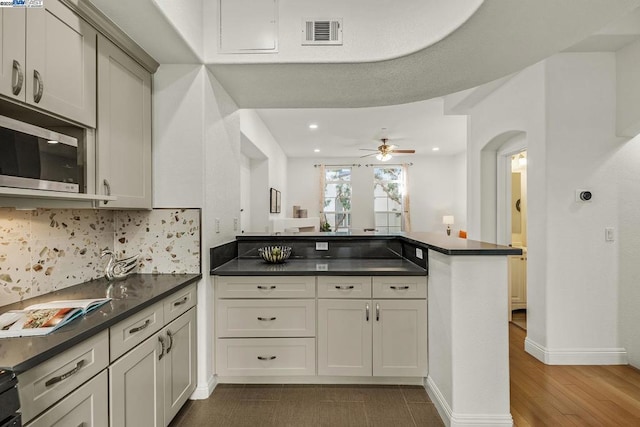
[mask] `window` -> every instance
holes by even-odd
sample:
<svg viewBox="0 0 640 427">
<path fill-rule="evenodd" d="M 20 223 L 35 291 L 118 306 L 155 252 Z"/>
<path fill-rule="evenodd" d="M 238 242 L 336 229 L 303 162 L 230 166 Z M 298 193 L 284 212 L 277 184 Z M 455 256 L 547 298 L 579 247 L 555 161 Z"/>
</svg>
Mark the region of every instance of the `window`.
<svg viewBox="0 0 640 427">
<path fill-rule="evenodd" d="M 324 199 L 324 207 L 323 211 L 327 221 L 330 225 L 333 231 L 348 231 L 351 225 L 351 196 L 352 192 L 351 179 L 351 167 L 336 167 L 332 168 L 326 167 L 325 172 Z"/>
<path fill-rule="evenodd" d="M 403 168 L 400 166 L 396 167 L 374 167 L 374 205 L 375 227 L 377 231 L 390 233 L 403 231 Z"/>
</svg>

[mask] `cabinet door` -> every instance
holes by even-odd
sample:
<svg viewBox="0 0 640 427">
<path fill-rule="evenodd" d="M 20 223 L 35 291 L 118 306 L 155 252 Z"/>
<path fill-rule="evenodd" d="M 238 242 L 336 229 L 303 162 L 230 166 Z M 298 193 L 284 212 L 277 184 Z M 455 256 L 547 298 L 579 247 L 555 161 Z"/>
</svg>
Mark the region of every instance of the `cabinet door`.
<svg viewBox="0 0 640 427">
<path fill-rule="evenodd" d="M 167 338 L 167 349 L 163 360 L 165 368 L 164 401 L 164 425 L 167 425 L 180 409 L 194 390 L 196 386 L 196 324 L 195 309 L 192 308 L 166 327 L 164 331 Z"/>
<path fill-rule="evenodd" d="M 372 313 L 370 300 L 362 300 L 318 299 L 318 375 L 371 376 L 372 372 Z"/>
<path fill-rule="evenodd" d="M 0 94 L 16 99 L 24 101 L 25 97 L 25 46 L 26 18 L 26 8 L 0 8 L 0 34 L 2 38 L 0 45 L 0 58 L 1 62 L 0 77 Z"/>
<path fill-rule="evenodd" d="M 64 427 L 71 426 L 94 427 L 108 427 L 107 377 L 107 373 L 105 369 L 104 371 L 80 387 L 75 391 L 53 406 L 30 423 L 28 427 Z"/>
<path fill-rule="evenodd" d="M 92 128 L 96 128 L 96 30 L 66 7 L 58 0 L 46 0 L 44 8 L 31 8 L 27 9 L 26 66 L 26 102 L 61 116 L 78 122 Z"/>
<path fill-rule="evenodd" d="M 98 39 L 98 117 L 97 140 L 98 150 L 97 179 L 97 193 L 110 194 L 117 197 L 116 201 L 106 203 L 100 202 L 101 206 L 117 208 L 141 208 L 148 209 L 152 207 L 151 190 L 151 77 L 149 73 L 117 47 L 100 35 Z"/>
<path fill-rule="evenodd" d="M 524 255 L 520 256 L 513 256 L 509 257 L 509 284 L 510 294 L 511 310 L 526 308 L 526 260 Z"/>
<path fill-rule="evenodd" d="M 164 354 L 158 333 L 145 341 L 115 362 L 109 368 L 109 390 L 110 412 L 109 420 L 112 427 L 128 427 L 163 426 L 163 392 L 164 374 L 162 368 L 161 358 Z"/>
<path fill-rule="evenodd" d="M 420 376 L 425 377 L 427 373 L 427 305 L 426 300 L 373 300 L 373 376 Z"/>
</svg>

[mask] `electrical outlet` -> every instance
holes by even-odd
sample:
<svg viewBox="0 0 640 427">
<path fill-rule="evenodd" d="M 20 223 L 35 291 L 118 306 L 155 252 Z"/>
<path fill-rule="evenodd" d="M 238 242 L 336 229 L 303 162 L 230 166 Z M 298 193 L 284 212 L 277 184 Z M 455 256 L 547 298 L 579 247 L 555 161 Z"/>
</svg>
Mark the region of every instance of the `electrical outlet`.
<svg viewBox="0 0 640 427">
<path fill-rule="evenodd" d="M 615 235 L 614 228 L 612 227 L 605 227 L 605 241 L 609 242 L 613 242 L 615 239 Z"/>
<path fill-rule="evenodd" d="M 328 244 L 328 242 L 316 242 L 315 247 L 316 250 L 320 251 L 326 251 L 329 249 Z"/>
<path fill-rule="evenodd" d="M 216 233 L 220 233 L 220 220 L 219 218 L 215 218 L 214 223 L 215 231 Z"/>
<path fill-rule="evenodd" d="M 419 259 L 423 259 L 423 253 L 422 249 L 418 248 L 416 248 L 416 257 Z"/>
</svg>

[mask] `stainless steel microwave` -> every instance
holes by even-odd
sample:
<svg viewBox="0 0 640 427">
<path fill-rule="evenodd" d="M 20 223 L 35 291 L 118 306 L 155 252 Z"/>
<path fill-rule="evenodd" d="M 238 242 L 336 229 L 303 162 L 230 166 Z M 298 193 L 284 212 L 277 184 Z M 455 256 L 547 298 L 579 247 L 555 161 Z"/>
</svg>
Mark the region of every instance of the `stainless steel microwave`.
<svg viewBox="0 0 640 427">
<path fill-rule="evenodd" d="M 46 190 L 78 193 L 83 176 L 83 167 L 78 155 L 78 139 L 6 117 L 0 115 L 0 186 L 18 188 Z"/>
</svg>

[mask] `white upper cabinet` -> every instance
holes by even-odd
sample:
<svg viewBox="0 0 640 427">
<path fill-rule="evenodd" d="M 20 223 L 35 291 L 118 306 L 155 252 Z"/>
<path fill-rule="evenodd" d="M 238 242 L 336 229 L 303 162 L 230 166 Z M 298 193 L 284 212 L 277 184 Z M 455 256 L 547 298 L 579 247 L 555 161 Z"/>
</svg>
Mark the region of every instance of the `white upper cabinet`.
<svg viewBox="0 0 640 427">
<path fill-rule="evenodd" d="M 0 94 L 14 99 L 25 100 L 25 45 L 26 23 L 26 9 L 22 8 L 0 8 L 0 32 L 2 39 L 0 46 L 1 50 L 0 55 L 1 60 L 0 79 Z"/>
<path fill-rule="evenodd" d="M 91 128 L 96 128 L 96 30 L 57 0 L 46 0 L 44 8 L 4 8 L 0 13 L 0 17 L 2 41 L 0 87 L 0 94 L 12 99 L 26 103 L 36 108 Z"/>
<path fill-rule="evenodd" d="M 115 202 L 100 202 L 100 206 L 115 208 L 135 208 L 152 209 L 151 182 L 151 74 L 103 36 L 98 36 L 98 116 L 97 139 L 97 192 L 118 197 Z"/>
</svg>

